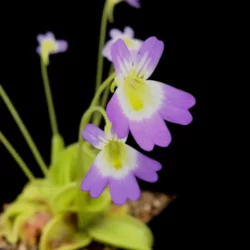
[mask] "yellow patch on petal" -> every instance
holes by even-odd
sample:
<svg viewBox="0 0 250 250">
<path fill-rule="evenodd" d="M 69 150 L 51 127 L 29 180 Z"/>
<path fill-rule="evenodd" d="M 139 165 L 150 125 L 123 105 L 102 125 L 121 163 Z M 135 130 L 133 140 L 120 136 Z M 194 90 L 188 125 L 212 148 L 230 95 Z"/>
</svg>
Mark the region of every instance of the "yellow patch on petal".
<svg viewBox="0 0 250 250">
<path fill-rule="evenodd" d="M 104 155 L 107 160 L 107 162 L 110 162 L 114 169 L 118 170 L 122 168 L 123 166 L 123 164 L 127 157 L 126 153 L 126 149 L 124 143 L 119 141 L 111 141 L 104 147 L 103 151 Z"/>
<path fill-rule="evenodd" d="M 41 56 L 45 65 L 48 65 L 49 63 L 49 56 L 51 53 L 52 52 L 56 51 L 57 46 L 55 41 L 54 41 L 50 39 L 45 39 L 41 44 Z"/>
<path fill-rule="evenodd" d="M 135 111 L 140 111 L 144 109 L 146 103 L 148 104 L 152 103 L 152 95 L 149 88 L 144 79 L 136 77 L 132 72 L 125 80 L 124 83 L 124 94 L 131 108 Z"/>
<path fill-rule="evenodd" d="M 127 38 L 123 38 L 124 41 L 128 48 L 133 47 L 134 43 L 133 39 Z"/>
</svg>

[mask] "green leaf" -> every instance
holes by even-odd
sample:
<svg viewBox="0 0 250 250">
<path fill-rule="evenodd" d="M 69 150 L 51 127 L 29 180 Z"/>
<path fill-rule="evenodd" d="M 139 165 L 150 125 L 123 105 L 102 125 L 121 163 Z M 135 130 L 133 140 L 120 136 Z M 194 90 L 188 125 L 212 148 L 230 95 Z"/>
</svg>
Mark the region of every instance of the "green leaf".
<svg viewBox="0 0 250 250">
<path fill-rule="evenodd" d="M 12 225 L 13 223 L 9 220 L 5 220 L 1 214 L 0 221 L 0 238 L 3 237 L 4 237 L 8 239 L 10 234 L 11 234 L 12 229 Z"/>
<path fill-rule="evenodd" d="M 59 189 L 58 190 L 55 196 L 53 197 L 52 202 L 52 206 L 54 211 L 57 212 L 68 211 L 68 210 L 75 200 L 76 199 L 77 191 L 78 186 L 77 185 L 74 181 L 73 183 L 70 183 L 63 187 Z"/>
<path fill-rule="evenodd" d="M 87 173 L 93 163 L 98 152 L 97 150 L 93 149 L 90 145 L 86 143 L 82 143 L 81 146 L 81 152 L 79 156 L 79 147 L 78 150 L 77 155 L 77 159 L 75 171 L 75 179 L 78 181 L 82 179 Z"/>
<path fill-rule="evenodd" d="M 104 191 L 98 198 L 94 199 L 89 195 L 89 193 L 86 194 L 87 198 L 87 202 L 86 206 L 82 208 L 82 211 L 86 212 L 90 212 L 97 213 L 105 211 L 109 208 L 110 208 L 111 204 L 111 199 L 110 195 L 109 190 L 107 187 Z"/>
<path fill-rule="evenodd" d="M 85 233 L 81 233 L 77 232 L 74 222 L 71 218 L 66 215 L 62 214 L 58 215 L 56 215 L 45 227 L 42 233 L 39 245 L 39 249 L 42 250 L 50 250 L 54 249 L 61 250 L 68 250 L 82 248 L 90 244 L 91 240 L 91 238 Z"/>
<path fill-rule="evenodd" d="M 55 164 L 60 154 L 63 150 L 65 146 L 64 140 L 62 136 L 59 134 L 57 134 L 52 136 L 51 149 L 51 164 Z"/>
<path fill-rule="evenodd" d="M 153 245 L 153 235 L 150 229 L 143 223 L 132 217 L 128 215 L 122 215 L 111 216 L 113 215 L 105 217 L 102 221 L 100 221 L 93 226 L 88 229 L 88 232 L 93 239 L 99 242 L 105 243 L 120 248 L 130 249 L 137 250 L 151 250 Z"/>
<path fill-rule="evenodd" d="M 73 181 L 73 173 L 72 169 L 74 169 L 76 164 L 76 159 L 78 148 L 78 144 L 76 143 L 70 145 L 63 150 L 58 156 L 58 158 L 56 162 L 50 167 L 49 172 L 49 177 L 54 185 L 61 186 L 62 186 L 72 181 Z"/>
<path fill-rule="evenodd" d="M 50 182 L 46 179 L 37 179 L 33 182 L 30 182 L 26 185 L 22 191 L 22 193 L 18 196 L 17 200 L 27 201 L 34 202 L 43 202 L 48 198 L 51 196 L 51 191 L 53 188 Z"/>
<path fill-rule="evenodd" d="M 31 213 L 40 207 L 41 205 L 40 206 L 37 204 L 29 202 L 19 202 L 17 201 L 13 203 L 9 205 L 9 206 L 3 214 L 2 221 L 3 225 L 7 220 L 12 220 L 17 216 L 25 211 L 25 212 L 30 213 Z"/>
<path fill-rule="evenodd" d="M 58 248 L 55 249 L 58 250 L 68 250 L 81 249 L 86 246 L 90 244 L 91 242 L 91 238 L 84 233 L 76 233 L 70 242 L 69 242 Z"/>
<path fill-rule="evenodd" d="M 18 216 L 16 218 L 13 225 L 12 229 L 7 238 L 8 238 L 8 241 L 12 244 L 16 244 L 20 237 L 20 232 L 22 232 L 22 228 L 24 224 L 32 215 L 32 213 L 26 211 L 24 212 Z M 34 210 L 33 213 L 35 212 Z"/>
</svg>

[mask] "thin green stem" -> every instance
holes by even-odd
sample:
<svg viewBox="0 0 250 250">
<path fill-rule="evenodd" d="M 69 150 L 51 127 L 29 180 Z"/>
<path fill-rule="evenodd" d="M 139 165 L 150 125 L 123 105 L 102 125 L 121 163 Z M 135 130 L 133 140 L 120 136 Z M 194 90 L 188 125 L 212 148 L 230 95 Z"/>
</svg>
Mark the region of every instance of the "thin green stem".
<svg viewBox="0 0 250 250">
<path fill-rule="evenodd" d="M 44 63 L 41 56 L 41 70 L 44 87 L 46 98 L 48 109 L 49 116 L 53 135 L 58 134 L 58 128 L 55 111 L 50 86 L 47 69 L 47 67 Z"/>
<path fill-rule="evenodd" d="M 106 37 L 106 33 L 108 20 L 108 11 L 107 13 L 108 5 L 108 0 L 106 0 L 102 15 L 100 32 L 100 36 L 98 54 L 97 68 L 96 83 L 96 92 L 102 81 L 103 67 L 103 57 L 102 52 L 104 45 Z"/>
<path fill-rule="evenodd" d="M 0 95 L 16 123 L 20 130 L 35 158 L 43 173 L 46 177 L 48 171 L 46 165 L 39 152 L 33 140 L 23 122 L 20 117 L 11 101 L 1 85 L 0 86 Z"/>
<path fill-rule="evenodd" d="M 110 91 L 110 89 L 111 88 L 107 87 L 106 88 L 104 91 L 103 96 L 102 94 L 101 104 L 100 106 L 104 108 L 106 106 Z M 102 118 L 100 113 L 96 113 L 98 114 L 94 115 L 93 119 L 93 123 L 97 126 L 99 126 L 101 121 L 101 117 Z M 110 72 L 109 70 L 109 75 L 111 75 L 114 71 L 113 63 L 112 65 L 111 63 Z"/>
<path fill-rule="evenodd" d="M 81 120 L 79 131 L 79 135 L 78 139 L 80 143 L 82 140 L 81 141 L 82 136 L 82 132 L 89 121 L 93 112 L 99 112 L 103 117 L 107 126 L 108 124 L 109 126 L 110 122 L 107 116 L 106 112 L 103 107 L 97 106 L 92 106 L 94 107 L 90 107 L 84 114 Z"/>
<path fill-rule="evenodd" d="M 25 162 L 23 160 L 13 147 L 9 141 L 7 139 L 1 131 L 0 132 L 0 140 L 8 151 L 12 156 L 15 160 L 26 176 L 30 181 L 34 181 L 35 179 L 35 178 L 32 173 L 29 169 Z"/>
<path fill-rule="evenodd" d="M 98 102 L 100 96 L 105 89 L 107 86 L 108 88 L 108 86 L 114 78 L 115 76 L 115 72 L 111 74 L 102 84 L 98 89 L 96 92 L 94 97 L 90 105 L 90 107 L 95 106 L 99 103 Z"/>
</svg>

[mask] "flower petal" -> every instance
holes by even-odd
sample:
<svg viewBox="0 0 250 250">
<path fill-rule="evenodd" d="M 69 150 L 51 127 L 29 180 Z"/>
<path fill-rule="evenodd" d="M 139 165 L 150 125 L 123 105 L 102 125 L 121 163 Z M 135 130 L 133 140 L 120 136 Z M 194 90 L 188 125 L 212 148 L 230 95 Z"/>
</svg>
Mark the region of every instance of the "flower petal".
<svg viewBox="0 0 250 250">
<path fill-rule="evenodd" d="M 102 53 L 102 55 L 108 59 L 110 61 L 112 61 L 111 52 L 111 48 L 114 42 L 115 41 L 111 40 L 107 42 L 104 47 Z"/>
<path fill-rule="evenodd" d="M 110 192 L 113 202 L 117 204 L 117 205 L 121 205 L 125 203 L 127 199 L 128 198 L 135 201 L 139 199 L 141 192 L 139 186 L 135 177 L 133 174 L 134 173 L 129 173 L 121 179 L 111 178 L 110 181 Z"/>
<path fill-rule="evenodd" d="M 156 172 L 162 169 L 162 164 L 157 161 L 152 159 L 137 151 L 137 163 L 139 168 L 143 168 L 145 170 L 153 172 Z M 133 147 L 132 149 L 134 150 Z"/>
<path fill-rule="evenodd" d="M 135 175 L 140 179 L 150 183 L 153 183 L 158 181 L 158 176 L 157 172 L 155 172 L 143 167 L 144 166 L 139 166 L 134 172 Z"/>
<path fill-rule="evenodd" d="M 124 33 L 127 37 L 132 38 L 134 37 L 134 31 L 131 27 L 127 26 L 124 28 Z"/>
<path fill-rule="evenodd" d="M 36 49 L 36 54 L 37 52 L 40 56 L 41 50 L 41 46 L 38 46 Z"/>
<path fill-rule="evenodd" d="M 96 148 L 101 149 L 105 146 L 104 145 L 108 142 L 108 139 L 105 133 L 99 128 L 96 125 L 92 124 L 88 124 L 85 128 L 83 132 L 82 133 L 83 138 L 87 141 L 93 146 Z"/>
<path fill-rule="evenodd" d="M 156 172 L 160 170 L 162 167 L 162 166 L 159 162 L 152 159 L 135 150 L 135 149 L 127 145 L 126 144 L 127 151 L 132 155 L 136 155 L 136 166 L 133 170 L 134 175 L 141 179 L 148 182 L 155 182 L 158 180 L 158 176 Z"/>
<path fill-rule="evenodd" d="M 129 132 L 129 129 L 127 117 L 125 115 L 120 105 L 118 98 L 117 91 L 119 91 L 119 87 L 113 95 L 108 104 L 106 109 L 108 117 L 112 124 L 114 131 L 117 133 L 118 137 L 123 138 L 127 136 Z"/>
<path fill-rule="evenodd" d="M 46 33 L 45 37 L 48 39 L 56 40 L 55 39 L 55 34 L 54 36 L 53 32 L 50 32 L 50 31 Z"/>
<path fill-rule="evenodd" d="M 37 42 L 40 43 L 45 39 L 45 36 L 41 34 L 40 34 L 38 35 L 37 36 Z"/>
<path fill-rule="evenodd" d="M 122 36 L 122 32 L 118 29 L 114 29 L 116 28 L 112 29 L 111 29 L 109 33 L 110 37 L 114 39 L 115 39 Z"/>
<path fill-rule="evenodd" d="M 139 0 L 125 0 L 128 4 L 135 8 L 140 8 L 141 6 Z"/>
<path fill-rule="evenodd" d="M 154 147 L 154 145 L 157 145 L 162 147 L 166 147 L 170 144 L 171 140 L 171 135 L 164 121 L 158 113 L 153 114 L 149 119 L 145 119 L 141 121 L 130 120 L 129 122 L 129 126 L 132 134 L 134 138 L 140 147 L 146 151 L 152 151 Z"/>
<path fill-rule="evenodd" d="M 57 40 L 56 45 L 57 43 L 57 51 L 55 52 L 65 52 L 68 48 L 68 42 L 64 40 Z"/>
<path fill-rule="evenodd" d="M 144 77 L 145 79 L 149 78 L 155 69 L 160 59 L 164 49 L 164 43 L 156 38 L 157 37 L 150 37 L 143 43 L 136 57 L 135 62 L 135 68 L 138 73 L 139 78 L 140 77 Z"/>
<path fill-rule="evenodd" d="M 111 48 L 111 51 L 112 61 L 114 65 L 115 71 L 118 77 L 122 76 L 123 77 L 127 76 L 132 68 L 132 64 L 131 55 L 125 43 L 122 39 L 117 39 L 119 40 L 115 41 Z"/>
<path fill-rule="evenodd" d="M 164 120 L 174 123 L 182 125 L 187 125 L 191 123 L 193 119 L 192 115 L 191 114 L 188 110 L 165 104 L 163 108 L 160 111 L 160 113 Z"/>
<path fill-rule="evenodd" d="M 138 200 L 140 197 L 141 193 L 140 188 L 137 181 L 135 177 L 132 173 L 131 173 L 126 176 L 126 180 L 123 180 L 127 183 L 125 183 L 125 187 L 128 198 L 129 198 L 134 201 Z"/>
<path fill-rule="evenodd" d="M 130 120 L 129 123 L 129 127 L 132 134 L 134 138 L 137 143 L 143 150 L 148 151 L 152 151 L 154 147 L 154 144 L 151 138 L 148 133 L 147 129 L 145 127 L 145 123 L 142 121 L 136 121 Z"/>
<path fill-rule="evenodd" d="M 91 196 L 94 198 L 95 198 L 99 197 L 108 183 L 108 178 L 101 175 L 98 169 L 96 168 L 95 163 L 94 163 L 83 180 L 81 184 L 81 187 L 82 191 L 90 191 Z"/>
<path fill-rule="evenodd" d="M 112 179 L 114 178 L 110 179 L 110 183 L 109 185 L 111 197 L 114 203 L 118 205 L 121 205 L 125 203 L 127 199 L 127 195 L 124 188 L 124 181 L 123 183 L 122 179 Z"/>
<path fill-rule="evenodd" d="M 157 145 L 161 147 L 167 147 L 170 143 L 172 139 L 171 135 L 167 126 L 163 119 L 158 112 L 152 118 L 147 120 L 147 128 L 149 135 L 150 133 L 151 138 L 155 145 Z"/>
<path fill-rule="evenodd" d="M 149 80 L 146 81 L 150 84 L 160 84 L 163 90 L 165 99 L 164 102 L 168 105 L 175 106 L 181 108 L 188 109 L 194 106 L 196 102 L 196 101 L 193 95 L 184 91 L 171 86 L 170 85 L 155 81 Z"/>
</svg>

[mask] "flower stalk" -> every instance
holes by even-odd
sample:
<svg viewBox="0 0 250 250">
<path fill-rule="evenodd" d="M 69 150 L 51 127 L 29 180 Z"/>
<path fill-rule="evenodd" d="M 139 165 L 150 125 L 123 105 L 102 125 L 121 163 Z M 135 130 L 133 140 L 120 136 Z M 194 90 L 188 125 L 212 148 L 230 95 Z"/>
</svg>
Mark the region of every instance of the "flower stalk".
<svg viewBox="0 0 250 250">
<path fill-rule="evenodd" d="M 0 84 L 0 95 L 8 109 L 16 123 L 20 130 L 29 147 L 41 170 L 45 176 L 47 176 L 48 170 L 46 165 L 43 159 L 34 142 L 31 136 L 23 122 L 20 117 L 18 113 L 8 96 L 3 87 Z"/>
</svg>

